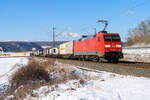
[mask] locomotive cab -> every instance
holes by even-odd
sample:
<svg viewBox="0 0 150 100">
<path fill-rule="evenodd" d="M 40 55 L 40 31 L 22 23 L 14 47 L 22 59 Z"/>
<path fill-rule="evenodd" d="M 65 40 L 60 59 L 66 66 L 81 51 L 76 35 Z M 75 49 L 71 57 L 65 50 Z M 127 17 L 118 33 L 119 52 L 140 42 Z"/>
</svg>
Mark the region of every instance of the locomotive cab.
<svg viewBox="0 0 150 100">
<path fill-rule="evenodd" d="M 117 62 L 119 58 L 123 58 L 122 48 L 121 39 L 118 33 L 101 33 L 100 37 L 101 36 L 102 43 L 101 41 L 101 46 L 103 46 L 103 50 L 101 50 L 102 52 L 102 56 L 110 62 Z"/>
</svg>

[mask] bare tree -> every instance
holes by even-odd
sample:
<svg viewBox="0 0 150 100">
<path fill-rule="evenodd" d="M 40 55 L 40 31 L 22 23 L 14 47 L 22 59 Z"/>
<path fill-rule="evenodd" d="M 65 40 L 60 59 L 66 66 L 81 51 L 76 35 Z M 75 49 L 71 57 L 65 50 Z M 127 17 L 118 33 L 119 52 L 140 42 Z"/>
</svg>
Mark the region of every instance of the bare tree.
<svg viewBox="0 0 150 100">
<path fill-rule="evenodd" d="M 127 44 L 125 45 L 130 46 L 136 44 L 142 43 L 147 44 L 149 44 L 150 42 L 150 18 L 149 20 L 143 21 L 139 24 L 136 28 L 132 29 L 129 30 L 127 40 Z"/>
</svg>

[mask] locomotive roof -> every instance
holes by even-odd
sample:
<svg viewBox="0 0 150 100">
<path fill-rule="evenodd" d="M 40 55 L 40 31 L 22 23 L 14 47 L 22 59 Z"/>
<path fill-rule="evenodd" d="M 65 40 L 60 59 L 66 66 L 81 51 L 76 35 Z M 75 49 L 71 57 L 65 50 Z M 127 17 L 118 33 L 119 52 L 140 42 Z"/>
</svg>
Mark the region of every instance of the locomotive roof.
<svg viewBox="0 0 150 100">
<path fill-rule="evenodd" d="M 97 35 L 84 35 L 77 41 L 82 41 L 91 39 L 95 37 Z"/>
<path fill-rule="evenodd" d="M 101 33 L 99 32 L 98 34 L 94 35 L 81 35 L 83 36 L 79 39 L 78 40 L 78 41 L 82 41 L 91 39 L 97 37 L 95 36 L 100 34 L 105 35 L 120 35 L 117 33 Z"/>
</svg>

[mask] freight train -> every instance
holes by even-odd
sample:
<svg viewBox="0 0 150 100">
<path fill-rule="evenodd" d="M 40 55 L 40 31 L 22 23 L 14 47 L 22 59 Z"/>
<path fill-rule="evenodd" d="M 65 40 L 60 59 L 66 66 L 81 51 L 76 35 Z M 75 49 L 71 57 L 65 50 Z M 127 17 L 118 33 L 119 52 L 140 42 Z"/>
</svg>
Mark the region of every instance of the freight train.
<svg viewBox="0 0 150 100">
<path fill-rule="evenodd" d="M 123 58 L 122 47 L 121 39 L 119 34 L 117 33 L 107 33 L 107 31 L 105 31 L 106 27 L 108 24 L 108 22 L 104 20 L 99 20 L 98 22 L 106 23 L 105 24 L 104 30 L 101 31 L 94 35 L 83 35 L 79 40 L 75 40 L 71 41 L 61 44 L 60 44 L 58 48 L 46 48 L 43 53 L 40 53 L 40 55 L 51 57 L 68 58 L 72 59 L 75 58 L 85 60 L 91 60 L 100 61 L 102 58 L 108 61 L 109 62 L 115 62 L 117 63 L 120 58 Z"/>
<path fill-rule="evenodd" d="M 101 32 L 97 33 L 99 34 L 93 35 L 83 35 L 81 39 L 77 40 L 70 41 L 62 44 L 60 44 L 58 48 L 45 48 L 45 50 L 43 52 L 41 51 L 40 55 L 51 57 L 68 58 L 72 59 L 75 58 L 86 60 L 94 60 L 99 61 L 103 58 L 109 61 L 110 62 L 118 62 L 119 58 L 123 58 L 122 47 L 122 45 L 120 37 L 118 33 L 113 33 Z"/>
</svg>

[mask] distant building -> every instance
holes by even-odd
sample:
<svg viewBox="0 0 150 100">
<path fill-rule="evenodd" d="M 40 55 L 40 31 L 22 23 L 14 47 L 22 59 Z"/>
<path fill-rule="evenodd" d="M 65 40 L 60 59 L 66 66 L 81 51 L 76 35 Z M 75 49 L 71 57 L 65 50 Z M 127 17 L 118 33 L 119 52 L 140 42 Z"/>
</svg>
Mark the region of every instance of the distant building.
<svg viewBox="0 0 150 100">
<path fill-rule="evenodd" d="M 36 51 L 36 48 L 32 48 L 32 51 Z"/>
<path fill-rule="evenodd" d="M 36 55 L 36 48 L 32 48 L 32 55 Z"/>
<path fill-rule="evenodd" d="M 3 52 L 3 48 L 1 46 L 0 48 L 0 52 Z"/>
</svg>

